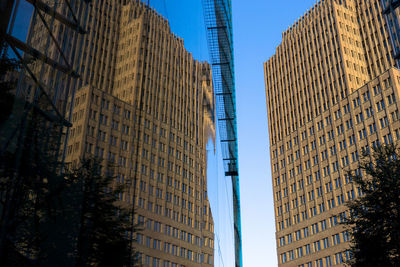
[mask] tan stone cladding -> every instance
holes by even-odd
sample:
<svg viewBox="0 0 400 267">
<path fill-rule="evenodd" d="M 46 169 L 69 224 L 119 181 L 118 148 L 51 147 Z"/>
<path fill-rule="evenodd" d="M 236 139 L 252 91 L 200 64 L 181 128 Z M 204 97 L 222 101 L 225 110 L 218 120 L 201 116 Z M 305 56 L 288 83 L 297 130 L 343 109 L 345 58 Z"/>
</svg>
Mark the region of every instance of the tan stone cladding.
<svg viewBox="0 0 400 267">
<path fill-rule="evenodd" d="M 268 109 L 269 131 L 276 228 L 276 237 L 279 266 L 342 266 L 349 254 L 349 235 L 339 223 L 347 211 L 344 203 L 360 195 L 360 190 L 351 184 L 346 174 L 347 170 L 356 168 L 363 151 L 368 150 L 379 144 L 397 142 L 400 137 L 399 106 L 399 71 L 395 69 L 386 24 L 379 1 L 350 0 L 344 1 L 327 0 L 319 2 L 285 32 L 275 54 L 264 64 L 266 96 Z"/>
</svg>

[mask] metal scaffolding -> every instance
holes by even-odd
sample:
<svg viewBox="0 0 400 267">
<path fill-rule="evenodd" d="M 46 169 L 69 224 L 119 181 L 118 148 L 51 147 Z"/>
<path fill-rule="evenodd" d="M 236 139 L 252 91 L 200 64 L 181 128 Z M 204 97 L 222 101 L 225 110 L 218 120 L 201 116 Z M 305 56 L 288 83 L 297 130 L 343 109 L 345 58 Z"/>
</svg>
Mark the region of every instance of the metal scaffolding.
<svg viewBox="0 0 400 267">
<path fill-rule="evenodd" d="M 389 31 L 391 42 L 393 50 L 393 57 L 395 60 L 397 69 L 398 68 L 400 68 L 400 32 L 399 19 L 400 13 L 398 9 L 400 6 L 400 0 L 381 0 L 382 7 L 383 9 L 383 13 L 385 16 L 387 24 L 387 27 Z"/>
<path fill-rule="evenodd" d="M 216 114 L 218 122 L 220 139 L 221 144 L 225 176 L 230 177 L 232 181 L 233 203 L 234 225 L 235 251 L 235 267 L 242 267 L 242 250 L 241 227 L 240 204 L 239 179 L 238 170 L 238 153 L 237 130 L 236 105 L 234 71 L 233 37 L 232 32 L 232 9 L 230 0 L 202 0 L 205 20 L 210 58 L 212 66 L 213 82 L 216 104 Z"/>
<path fill-rule="evenodd" d="M 13 103 L 6 117 L 0 123 L 0 167 L 6 181 L 1 188 L 0 218 L 0 259 L 8 253 L 8 246 L 17 255 L 16 259 L 24 266 L 39 265 L 35 262 L 39 257 L 34 248 L 29 247 L 30 242 L 18 247 L 14 246 L 14 241 L 8 230 L 17 231 L 15 222 L 21 212 L 30 219 L 39 214 L 25 208 L 23 203 L 28 202 L 24 195 L 29 195 L 29 199 L 39 196 L 33 188 L 42 187 L 43 183 L 44 177 L 53 179 L 48 184 L 58 179 L 58 175 L 50 176 L 45 175 L 60 171 L 59 156 L 64 130 L 72 126 L 66 115 L 68 98 L 73 97 L 73 93 L 67 87 L 62 94 L 57 94 L 57 88 L 44 74 L 46 69 L 58 72 L 66 82 L 75 81 L 79 78 L 79 74 L 74 70 L 73 61 L 68 55 L 66 40 L 55 36 L 55 23 L 82 36 L 85 32 L 74 15 L 87 8 L 87 1 L 78 5 L 76 1 L 66 0 L 61 2 L 68 7 L 64 10 L 57 7 L 58 1 L 24 0 L 28 4 L 32 5 L 33 13 L 30 30 L 26 42 L 18 39 L 12 35 L 14 25 L 17 15 L 28 16 L 23 11 L 18 14 L 21 0 L 0 0 L 0 56 L 3 60 L 9 57 L 16 60 L 19 66 L 0 78 L 6 82 L 11 81 L 16 84 L 12 87 Z M 45 29 L 40 32 L 44 48 L 36 47 L 30 41 L 32 34 L 35 21 Z M 30 170 L 35 170 L 28 179 L 24 174 L 24 169 L 28 165 Z M 55 46 L 54 53 L 48 48 L 51 44 Z M 43 187 L 40 192 L 46 191 L 49 187 Z M 29 183 L 34 183 L 35 187 L 29 187 Z"/>
<path fill-rule="evenodd" d="M 48 50 L 40 51 L 36 48 L 31 46 L 29 34 L 27 43 L 12 36 L 13 27 L 21 0 L 5 0 L 0 6 L 0 11 L 5 15 L 0 20 L 0 39 L 8 45 L 1 52 L 4 56 L 10 47 L 16 59 L 20 61 L 22 65 L 22 71 L 19 78 L 18 87 L 15 93 L 17 102 L 23 98 L 27 86 L 26 81 L 33 85 L 35 93 L 35 97 L 26 102 L 22 108 L 23 110 L 18 109 L 13 111 L 13 115 L 6 123 L 2 130 L 3 141 L 0 145 L 0 155 L 6 151 L 11 143 L 11 140 L 19 134 L 24 134 L 20 131 L 25 126 L 22 122 L 29 112 L 34 109 L 51 124 L 45 126 L 52 127 L 56 125 L 63 127 L 71 127 L 71 124 L 66 117 L 66 105 L 68 98 L 74 94 L 66 89 L 66 93 L 60 98 L 52 87 L 53 85 L 46 83 L 43 79 L 42 70 L 45 65 L 63 74 L 66 79 L 79 79 L 79 75 L 74 69 L 71 63 L 73 59 L 68 59 L 65 53 L 65 47 L 61 44 L 63 40 L 59 40 L 54 36 L 53 31 L 55 21 L 76 32 L 81 35 L 86 33 L 77 18 L 76 11 L 87 7 L 89 0 L 84 0 L 78 8 L 75 3 L 71 5 L 70 0 L 66 0 L 65 3 L 68 8 L 62 15 L 58 10 L 55 3 L 51 6 L 46 2 L 39 0 L 24 0 L 33 6 L 33 20 L 38 20 L 44 25 L 47 46 L 51 43 L 55 44 L 59 59 L 51 57 Z M 32 69 L 28 59 L 32 59 L 41 64 L 41 69 L 40 73 Z M 38 104 L 40 96 L 45 99 L 46 104 L 41 106 Z M 59 139 L 61 138 L 63 129 L 61 127 Z M 58 105 L 60 99 L 64 105 Z"/>
</svg>

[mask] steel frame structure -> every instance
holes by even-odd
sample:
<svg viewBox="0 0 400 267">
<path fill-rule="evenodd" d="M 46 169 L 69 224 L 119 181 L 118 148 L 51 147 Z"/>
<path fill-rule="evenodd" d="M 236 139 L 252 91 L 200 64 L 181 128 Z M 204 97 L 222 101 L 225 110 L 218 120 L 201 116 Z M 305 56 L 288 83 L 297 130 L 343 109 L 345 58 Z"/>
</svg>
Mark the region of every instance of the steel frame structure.
<svg viewBox="0 0 400 267">
<path fill-rule="evenodd" d="M 81 34 L 85 33 L 76 17 L 69 0 L 65 0 L 69 14 L 65 16 L 56 11 L 56 4 L 51 7 L 46 3 L 39 0 L 24 0 L 33 6 L 33 18 L 38 16 L 46 30 L 47 36 L 46 43 L 54 42 L 60 56 L 64 61 L 63 63 L 51 57 L 47 51 L 41 52 L 33 47 L 27 42 L 19 40 L 11 35 L 18 10 L 21 0 L 0 0 L 0 14 L 5 15 L 0 17 L 0 41 L 6 45 L 0 50 L 0 56 L 6 56 L 8 47 L 12 49 L 14 55 L 21 65 L 12 114 L 4 123 L 0 129 L 1 142 L 0 147 L 0 156 L 9 151 L 15 152 L 15 172 L 1 206 L 2 217 L 0 233 L 0 246 L 5 245 L 7 224 L 12 220 L 18 197 L 18 193 L 22 183 L 19 171 L 22 160 L 22 151 L 27 141 L 27 127 L 29 114 L 43 118 L 41 125 L 43 131 L 57 127 L 58 135 L 54 137 L 57 145 L 55 156 L 58 157 L 63 129 L 73 126 L 66 117 L 66 105 L 58 106 L 57 99 L 54 93 L 55 89 L 49 86 L 43 79 L 42 75 L 34 72 L 28 62 L 31 58 L 40 62 L 42 71 L 45 64 L 62 73 L 69 79 L 78 79 L 79 75 L 67 59 L 64 51 L 52 32 L 55 19 L 67 27 Z M 25 86 L 20 82 L 26 77 L 33 86 L 34 97 L 29 100 L 25 99 L 24 94 Z M 53 137 L 47 135 L 39 145 L 46 149 L 49 140 L 53 141 Z M 69 96 L 73 97 L 73 93 L 68 91 L 63 100 L 67 100 Z M 48 168 L 56 169 L 58 164 L 54 164 Z M 49 16 L 50 23 L 46 22 L 45 15 Z M 28 33 L 28 40 L 32 34 Z M 44 101 L 39 103 L 41 97 Z M 0 254 L 5 252 L 1 249 Z"/>
<path fill-rule="evenodd" d="M 224 169 L 226 177 L 231 177 L 232 182 L 233 204 L 234 226 L 235 254 L 235 267 L 242 267 L 242 249 L 241 226 L 240 203 L 239 177 L 238 166 L 238 153 L 237 130 L 235 81 L 234 68 L 234 56 L 232 26 L 232 13 L 231 0 L 202 0 L 209 52 L 211 65 L 212 65 L 213 82 L 216 104 L 216 115 L 218 123 L 221 148 L 222 152 Z"/>
<path fill-rule="evenodd" d="M 72 126 L 66 117 L 66 106 L 56 107 L 57 97 L 52 97 L 53 89 L 43 83 L 41 75 L 33 73 L 30 67 L 26 62 L 26 56 L 30 57 L 41 62 L 64 74 L 69 79 L 79 79 L 79 75 L 73 68 L 66 56 L 59 42 L 52 33 L 53 25 L 55 20 L 80 34 L 85 34 L 86 32 L 81 26 L 77 18 L 69 0 L 65 0 L 69 12 L 68 17 L 56 11 L 56 4 L 52 7 L 40 0 L 24 0 L 33 6 L 33 19 L 40 19 L 44 26 L 48 34 L 47 43 L 52 42 L 54 43 L 63 62 L 51 58 L 47 53 L 43 53 L 31 46 L 26 42 L 19 40 L 11 35 L 14 22 L 20 4 L 20 0 L 5 0 L 0 6 L 2 12 L 6 13 L 5 17 L 0 19 L 0 37 L 12 50 L 17 58 L 22 64 L 22 70 L 20 76 L 16 93 L 17 98 L 20 98 L 23 93 L 24 87 L 20 82 L 23 77 L 28 76 L 35 87 L 35 97 L 31 103 L 25 106 L 23 112 L 19 112 L 19 116 L 14 116 L 13 120 L 22 120 L 31 109 L 35 108 L 48 122 L 57 124 L 67 128 Z M 0 154 L 4 153 L 15 134 L 23 128 L 23 124 L 18 123 L 16 129 L 10 128 L 7 133 L 3 133 L 6 137 L 6 141 L 0 148 Z M 47 101 L 49 109 L 43 111 L 37 104 L 37 99 L 39 95 L 43 95 Z M 65 96 L 64 102 L 66 103 L 66 99 L 74 93 L 68 91 Z M 46 22 L 45 15 L 47 15 L 51 18 L 50 23 Z M 1 53 L 7 54 L 7 47 Z M 87 5 L 90 0 L 83 0 Z M 30 40 L 30 32 L 27 39 Z M 24 56 L 20 51 L 25 53 Z"/>
</svg>

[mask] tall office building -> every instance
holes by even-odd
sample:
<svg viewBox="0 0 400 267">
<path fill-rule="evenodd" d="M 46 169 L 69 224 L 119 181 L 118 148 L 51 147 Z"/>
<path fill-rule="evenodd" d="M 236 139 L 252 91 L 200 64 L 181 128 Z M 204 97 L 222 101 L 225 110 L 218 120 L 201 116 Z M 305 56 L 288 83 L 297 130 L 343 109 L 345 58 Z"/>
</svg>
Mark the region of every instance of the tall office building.
<svg viewBox="0 0 400 267">
<path fill-rule="evenodd" d="M 66 115 L 73 125 L 68 131 L 64 154 L 66 162 L 75 167 L 83 157 L 93 155 L 104 159 L 103 173 L 111 173 L 116 177 L 115 183 L 129 184 L 128 189 L 119 196 L 121 201 L 134 208 L 135 223 L 144 223 L 144 229 L 135 236 L 134 248 L 141 253 L 144 266 L 180 267 L 185 266 L 213 266 L 213 221 L 207 194 L 207 158 L 206 143 L 215 136 L 214 115 L 214 100 L 210 64 L 192 59 L 192 55 L 184 49 L 183 40 L 172 33 L 168 21 L 139 1 L 103 0 L 93 1 L 86 6 L 80 1 L 73 1 L 73 8 L 88 33 L 82 36 L 56 22 L 52 30 L 56 39 L 63 40 L 62 49 L 81 77 L 75 81 L 67 78 L 59 71 L 46 67 L 38 66 L 35 70 L 42 73 L 43 80 L 54 90 L 52 94 L 58 105 L 66 104 Z M 54 43 L 45 41 L 41 33 L 44 26 L 36 15 L 32 23 L 29 41 L 33 46 L 62 60 Z M 68 8 L 63 2 L 56 9 L 68 15 Z M 108 169 L 108 163 L 114 164 L 114 168 Z M 69 87 L 72 94 L 66 95 Z"/>
<path fill-rule="evenodd" d="M 387 25 L 379 0 L 325 0 L 317 3 L 283 34 L 281 44 L 277 47 L 276 52 L 264 65 L 266 93 L 268 112 L 271 159 L 275 212 L 277 249 L 279 266 L 343 266 L 343 262 L 349 257 L 349 234 L 340 223 L 346 212 L 345 202 L 361 195 L 360 189 L 353 185 L 346 174 L 348 169 L 356 169 L 362 153 L 380 144 L 395 142 L 400 138 L 399 104 L 400 100 L 400 71 L 395 68 Z"/>
</svg>

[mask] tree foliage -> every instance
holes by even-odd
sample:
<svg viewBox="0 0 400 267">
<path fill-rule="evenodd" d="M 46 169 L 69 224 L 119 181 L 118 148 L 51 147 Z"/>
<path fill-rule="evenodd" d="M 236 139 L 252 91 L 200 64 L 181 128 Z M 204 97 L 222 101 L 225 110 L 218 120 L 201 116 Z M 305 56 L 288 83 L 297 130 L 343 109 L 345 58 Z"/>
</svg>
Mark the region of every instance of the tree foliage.
<svg viewBox="0 0 400 267">
<path fill-rule="evenodd" d="M 61 201 L 61 193 L 68 186 L 57 168 L 61 165 L 54 157 L 54 144 L 43 145 L 43 135 L 39 125 L 43 125 L 34 110 L 29 115 L 24 129 L 18 137 L 20 145 L 15 151 L 6 151 L 1 155 L 0 174 L 1 206 L 0 235 L 0 254 L 2 258 L 11 253 L 10 250 L 19 255 L 26 257 L 33 262 L 37 262 L 46 257 L 48 253 L 45 248 L 53 242 L 50 236 L 55 234 L 48 226 L 57 220 L 58 216 L 62 212 Z"/>
<path fill-rule="evenodd" d="M 8 118 L 11 113 L 14 100 L 14 91 L 16 87 L 16 82 L 10 79 L 6 79 L 6 75 L 16 71 L 20 68 L 20 62 L 15 59 L 10 58 L 6 56 L 1 55 L 5 49 L 5 43 L 1 41 L 0 46 L 0 126 Z"/>
<path fill-rule="evenodd" d="M 39 109 L 46 109 L 48 102 L 39 98 L 35 106 L 25 102 L 26 111 L 17 127 L 9 149 L 4 150 L 4 145 L 0 144 L 0 266 L 116 266 L 134 266 L 138 256 L 131 247 L 131 239 L 126 234 L 141 230 L 136 226 L 132 226 L 129 222 L 133 215 L 129 211 L 117 198 L 123 187 L 114 184 L 114 178 L 100 172 L 101 161 L 93 158 L 83 159 L 76 169 L 66 169 L 59 159 L 58 150 L 62 125 L 51 124 Z M 0 61 L 0 131 L 13 112 L 14 93 L 16 84 L 5 79 L 7 73 L 17 71 L 19 67 L 19 63 L 4 56 Z"/>
<path fill-rule="evenodd" d="M 122 186 L 112 185 L 114 178 L 111 176 L 105 176 L 101 174 L 101 165 L 99 160 L 93 159 L 86 159 L 82 161 L 81 165 L 70 174 L 73 180 L 80 181 L 82 196 L 79 232 L 76 252 L 77 262 L 76 266 L 125 266 L 128 264 L 130 252 L 129 240 L 126 233 L 129 231 L 129 215 L 128 210 L 118 203 L 118 195 L 124 190 Z"/>
<path fill-rule="evenodd" d="M 346 224 L 352 228 L 351 258 L 347 264 L 354 267 L 383 266 L 387 267 L 394 266 L 400 266 L 400 156 L 400 150 L 394 145 L 390 145 L 379 147 L 374 149 L 371 155 L 365 155 L 363 159 L 360 163 L 360 167 L 366 175 L 362 177 L 359 173 L 349 172 L 354 185 L 360 188 L 363 193 L 358 199 L 348 202 L 348 206 L 351 214 L 350 218 L 346 220 Z"/>
<path fill-rule="evenodd" d="M 113 184 L 114 177 L 101 174 L 101 165 L 98 159 L 83 159 L 81 165 L 76 169 L 59 174 L 55 172 L 51 172 L 40 164 L 41 169 L 35 169 L 31 166 L 19 175 L 22 180 L 15 198 L 18 202 L 13 204 L 7 221 L 1 221 L 5 224 L 7 233 L 2 258 L 3 266 L 28 266 L 32 265 L 43 266 L 122 266 L 136 266 L 137 256 L 130 244 L 131 240 L 127 233 L 141 230 L 136 225 L 131 229 L 129 209 L 118 201 L 118 195 L 124 188 Z M 21 264 L 26 261 L 30 264 Z"/>
</svg>

